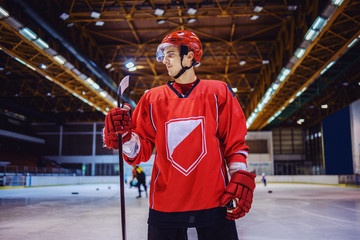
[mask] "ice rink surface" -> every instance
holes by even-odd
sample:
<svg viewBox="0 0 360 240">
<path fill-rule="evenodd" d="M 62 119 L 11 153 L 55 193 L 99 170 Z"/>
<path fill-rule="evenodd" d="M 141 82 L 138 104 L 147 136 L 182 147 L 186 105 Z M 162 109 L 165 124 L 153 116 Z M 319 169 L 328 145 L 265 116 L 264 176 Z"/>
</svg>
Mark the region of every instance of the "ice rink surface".
<svg viewBox="0 0 360 240">
<path fill-rule="evenodd" d="M 38 187 L 0 190 L 0 240 L 69 240 L 121 240 L 119 186 L 115 184 L 95 184 L 93 185 L 79 185 L 48 187 Z M 236 221 L 240 240 L 269 239 L 273 240 L 308 239 L 345 240 L 360 239 L 360 188 L 302 184 L 277 184 L 269 183 L 266 187 L 261 184 L 257 184 L 254 197 L 254 202 L 250 211 L 245 217 Z M 135 199 L 138 193 L 136 188 L 129 189 L 127 185 L 125 192 L 127 227 L 127 240 L 145 240 L 147 235 L 148 199 L 143 193 L 142 199 Z M 197 239 L 195 229 L 188 229 L 189 240 Z"/>
</svg>

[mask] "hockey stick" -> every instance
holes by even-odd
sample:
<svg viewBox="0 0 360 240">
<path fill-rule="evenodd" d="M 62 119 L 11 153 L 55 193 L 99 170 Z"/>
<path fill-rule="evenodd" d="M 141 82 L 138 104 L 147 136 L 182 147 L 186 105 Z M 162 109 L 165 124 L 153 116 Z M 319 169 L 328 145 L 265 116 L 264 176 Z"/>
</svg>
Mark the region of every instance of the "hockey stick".
<svg viewBox="0 0 360 240">
<path fill-rule="evenodd" d="M 122 134 L 118 134 L 119 154 L 119 165 L 120 185 L 120 197 L 121 217 L 122 236 L 122 240 L 126 240 L 126 228 L 125 209 L 124 188 L 124 165 L 123 161 L 122 140 Z M 117 99 L 117 106 L 121 108 L 120 100 L 121 102 L 121 97 L 126 88 L 129 86 L 130 76 L 125 76 L 121 81 L 118 88 Z"/>
</svg>

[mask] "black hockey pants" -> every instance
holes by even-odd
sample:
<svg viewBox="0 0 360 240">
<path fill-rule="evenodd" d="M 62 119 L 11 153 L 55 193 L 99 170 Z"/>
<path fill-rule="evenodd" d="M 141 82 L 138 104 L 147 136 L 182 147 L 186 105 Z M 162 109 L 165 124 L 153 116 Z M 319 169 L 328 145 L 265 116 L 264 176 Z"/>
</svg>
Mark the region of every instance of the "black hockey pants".
<svg viewBox="0 0 360 240">
<path fill-rule="evenodd" d="M 196 229 L 198 237 L 198 240 L 238 240 L 238 237 L 235 222 L 234 220 L 223 225 L 218 226 L 204 227 L 197 227 Z M 187 228 L 158 228 L 148 225 L 148 240 L 188 240 L 187 233 Z"/>
</svg>

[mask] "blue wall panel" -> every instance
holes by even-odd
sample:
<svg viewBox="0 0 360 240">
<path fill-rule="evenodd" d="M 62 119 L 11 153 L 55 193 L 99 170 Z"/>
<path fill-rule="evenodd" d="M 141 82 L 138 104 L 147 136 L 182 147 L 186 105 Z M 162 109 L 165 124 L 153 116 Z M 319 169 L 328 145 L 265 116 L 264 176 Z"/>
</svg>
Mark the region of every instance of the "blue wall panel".
<svg viewBox="0 0 360 240">
<path fill-rule="evenodd" d="M 345 107 L 337 112 L 323 119 L 323 134 L 324 146 L 325 164 L 326 174 L 333 174 L 337 175 L 346 174 L 353 174 L 353 163 L 352 156 L 351 139 L 350 116 L 350 111 L 349 107 Z"/>
</svg>

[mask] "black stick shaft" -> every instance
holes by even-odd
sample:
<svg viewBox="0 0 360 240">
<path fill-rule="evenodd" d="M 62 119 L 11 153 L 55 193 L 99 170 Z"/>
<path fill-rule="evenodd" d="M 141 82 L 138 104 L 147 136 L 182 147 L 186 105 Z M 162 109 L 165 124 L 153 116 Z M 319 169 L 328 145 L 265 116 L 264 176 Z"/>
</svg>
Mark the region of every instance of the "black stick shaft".
<svg viewBox="0 0 360 240">
<path fill-rule="evenodd" d="M 120 185 L 120 194 L 121 220 L 122 236 L 122 240 L 126 240 L 126 228 L 125 211 L 125 207 L 124 188 L 124 167 L 123 158 L 122 139 L 122 135 L 120 134 L 118 134 L 119 154 L 119 165 Z M 120 103 L 121 95 L 122 94 L 118 93 L 118 107 L 120 107 Z"/>
</svg>

